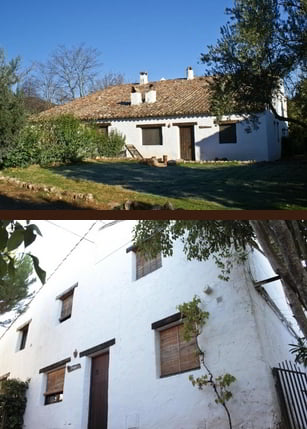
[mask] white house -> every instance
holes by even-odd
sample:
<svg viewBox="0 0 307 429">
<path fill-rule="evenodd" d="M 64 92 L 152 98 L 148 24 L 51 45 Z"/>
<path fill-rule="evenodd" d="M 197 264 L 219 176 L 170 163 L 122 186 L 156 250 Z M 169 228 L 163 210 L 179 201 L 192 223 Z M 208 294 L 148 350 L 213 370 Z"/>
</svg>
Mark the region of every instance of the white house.
<svg viewBox="0 0 307 429">
<path fill-rule="evenodd" d="M 116 130 L 126 136 L 127 157 L 137 155 L 147 158 L 154 156 L 161 158 L 165 155 L 171 160 L 213 160 L 217 159 L 240 160 L 271 161 L 279 159 L 281 155 L 281 137 L 287 133 L 287 124 L 276 119 L 268 109 L 259 115 L 260 123 L 258 130 L 252 129 L 251 133 L 246 132 L 247 123 L 242 117 L 235 115 L 224 117 L 218 121 L 210 112 L 210 107 L 208 77 L 194 77 L 193 71 L 189 66 L 186 78 L 148 82 L 148 72 L 140 72 L 140 84 L 125 84 L 112 87 L 73 101 L 62 106 L 58 106 L 40 114 L 41 118 L 66 113 L 70 113 L 83 120 L 96 120 L 105 133 Z M 286 98 L 281 95 L 275 99 L 273 103 L 279 115 L 286 112 Z"/>
<path fill-rule="evenodd" d="M 0 339 L 0 377 L 30 379 L 24 429 L 228 429 L 227 417 L 222 406 L 215 403 L 214 393 L 208 385 L 202 392 L 192 385 L 188 375 L 200 376 L 205 373 L 195 353 L 195 342 L 185 343 L 180 334 L 182 321 L 176 306 L 198 295 L 210 317 L 198 341 L 205 352 L 206 363 L 214 375 L 230 373 L 237 378 L 231 388 L 234 397 L 228 402 L 234 428 L 274 429 L 282 419 L 272 369 L 282 361 L 290 358 L 288 344 L 295 342 L 295 334 L 274 303 L 285 306 L 285 299 L 277 283 L 270 298 L 259 282 L 275 275 L 265 259 L 259 252 L 251 252 L 247 262 L 235 265 L 228 282 L 218 279 L 219 270 L 212 259 L 206 262 L 187 261 L 180 241 L 175 244 L 173 257 L 158 257 L 146 262 L 131 245 L 131 229 L 134 222 L 124 221 L 102 230 L 97 223 L 90 233 L 74 250 L 35 297 L 27 311 L 18 318 Z"/>
</svg>

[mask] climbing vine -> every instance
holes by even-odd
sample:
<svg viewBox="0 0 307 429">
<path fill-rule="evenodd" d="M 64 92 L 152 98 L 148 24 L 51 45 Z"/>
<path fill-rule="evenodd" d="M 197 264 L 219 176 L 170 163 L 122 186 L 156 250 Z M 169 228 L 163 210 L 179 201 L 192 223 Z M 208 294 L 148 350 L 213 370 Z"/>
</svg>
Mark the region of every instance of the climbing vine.
<svg viewBox="0 0 307 429">
<path fill-rule="evenodd" d="M 193 375 L 188 376 L 193 386 L 197 386 L 202 391 L 204 386 L 211 386 L 216 396 L 215 402 L 223 407 L 227 415 L 229 426 L 230 429 L 232 429 L 231 415 L 227 406 L 227 401 L 229 401 L 233 395 L 229 388 L 232 383 L 236 381 L 236 378 L 232 375 L 228 373 L 221 375 L 215 377 L 209 368 L 205 360 L 205 352 L 200 347 L 198 341 L 198 337 L 201 333 L 209 317 L 209 313 L 201 309 L 200 305 L 202 300 L 198 296 L 194 296 L 190 302 L 184 303 L 177 307 L 182 314 L 184 325 L 184 340 L 189 341 L 195 336 L 202 366 L 204 367 L 207 373 L 195 379 Z"/>
</svg>

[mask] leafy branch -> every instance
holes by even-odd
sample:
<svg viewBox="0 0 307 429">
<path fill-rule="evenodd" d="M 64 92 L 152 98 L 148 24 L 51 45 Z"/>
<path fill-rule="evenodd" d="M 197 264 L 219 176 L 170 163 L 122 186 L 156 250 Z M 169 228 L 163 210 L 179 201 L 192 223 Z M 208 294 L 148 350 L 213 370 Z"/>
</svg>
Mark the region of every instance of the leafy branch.
<svg viewBox="0 0 307 429">
<path fill-rule="evenodd" d="M 211 385 L 216 397 L 215 402 L 222 405 L 226 412 L 230 429 L 232 429 L 232 424 L 230 412 L 226 404 L 232 397 L 232 393 L 228 388 L 236 379 L 234 376 L 228 373 L 214 377 L 205 360 L 205 352 L 200 348 L 197 337 L 201 334 L 204 326 L 209 317 L 209 313 L 200 308 L 201 300 L 198 296 L 194 296 L 191 302 L 181 304 L 177 307 L 183 317 L 184 325 L 184 329 L 183 333 L 185 341 L 189 341 L 194 337 L 196 338 L 196 342 L 202 366 L 206 369 L 208 373 L 196 378 L 192 375 L 188 376 L 193 386 L 198 386 L 199 390 L 203 390 L 204 386 Z"/>
</svg>

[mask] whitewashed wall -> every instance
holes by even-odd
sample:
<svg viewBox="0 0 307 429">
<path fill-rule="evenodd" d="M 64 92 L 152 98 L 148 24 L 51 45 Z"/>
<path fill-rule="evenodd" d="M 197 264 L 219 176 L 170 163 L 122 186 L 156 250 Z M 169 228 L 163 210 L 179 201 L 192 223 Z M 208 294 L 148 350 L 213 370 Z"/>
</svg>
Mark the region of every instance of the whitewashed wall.
<svg viewBox="0 0 307 429">
<path fill-rule="evenodd" d="M 202 369 L 159 379 L 158 333 L 151 329 L 152 323 L 177 312 L 176 306 L 197 294 L 203 299 L 206 310 L 210 312 L 210 318 L 200 339 L 206 353 L 206 361 L 214 374 L 232 373 L 238 379 L 232 388 L 235 397 L 229 402 L 234 428 L 247 428 L 252 421 L 255 429 L 271 428 L 280 415 L 270 368 L 288 357 L 288 345 L 293 339 L 277 317 L 254 289 L 246 266 L 236 266 L 228 283 L 218 279 L 219 272 L 213 261 L 204 262 L 188 261 L 181 250 L 181 243 L 177 243 L 173 258 L 163 258 L 162 268 L 135 282 L 135 256 L 133 252 L 127 254 L 133 222 L 127 221 L 103 231 L 93 231 L 89 237 L 96 245 L 84 242 L 38 295 L 27 312 L 21 316 L 0 341 L 0 376 L 10 371 L 11 377 L 31 378 L 24 427 L 28 429 L 83 429 L 87 428 L 91 358 L 73 358 L 74 349 L 79 352 L 114 338 L 117 342 L 110 349 L 108 429 L 127 429 L 127 422 L 137 420 L 141 429 L 227 429 L 226 416 L 221 406 L 216 405 L 210 388 L 200 391 L 192 386 L 188 379 L 189 374 L 201 375 Z M 64 402 L 44 406 L 45 375 L 39 373 L 39 369 L 51 364 L 71 356 L 71 364 L 81 363 L 81 369 L 65 375 Z M 75 290 L 72 317 L 63 323 L 58 322 L 60 308 L 56 297 L 77 281 L 78 285 Z M 26 349 L 16 352 L 18 336 L 16 329 L 31 318 Z M 271 271 L 264 263 L 260 274 L 271 276 Z M 202 291 L 208 283 L 214 292 L 207 296 Z M 263 262 L 258 258 L 257 267 Z"/>
<path fill-rule="evenodd" d="M 272 132 L 273 120 L 271 115 L 267 113 L 260 115 L 260 124 L 258 129 L 253 129 L 249 134 L 245 131 L 247 126 L 246 122 L 242 121 L 237 124 L 237 143 L 233 144 L 219 144 L 219 126 L 214 123 L 215 118 L 210 116 L 184 117 L 170 118 L 159 118 L 139 120 L 112 120 L 110 130 L 117 130 L 126 136 L 126 144 L 134 145 L 145 158 L 155 156 L 161 159 L 165 154 L 170 159 L 180 159 L 180 134 L 179 127 L 174 125 L 177 123 L 185 123 L 198 122 L 194 127 L 195 143 L 195 154 L 196 160 L 215 160 L 215 158 L 226 158 L 229 160 L 242 160 L 271 161 L 280 158 L 280 142 Z M 163 144 L 160 146 L 142 146 L 142 129 L 135 125 L 153 125 L 162 123 L 166 125 L 162 127 L 162 138 Z M 221 118 L 224 120 L 232 119 L 239 120 L 240 118 L 235 116 Z M 281 130 L 282 123 L 280 124 L 280 134 Z"/>
</svg>

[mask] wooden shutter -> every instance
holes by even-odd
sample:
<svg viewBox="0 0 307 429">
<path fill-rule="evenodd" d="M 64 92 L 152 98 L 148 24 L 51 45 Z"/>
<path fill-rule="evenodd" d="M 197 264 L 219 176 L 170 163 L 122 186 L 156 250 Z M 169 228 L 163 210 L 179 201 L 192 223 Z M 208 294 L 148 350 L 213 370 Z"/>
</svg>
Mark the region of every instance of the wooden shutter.
<svg viewBox="0 0 307 429">
<path fill-rule="evenodd" d="M 192 338 L 189 342 L 186 342 L 183 337 L 183 324 L 182 324 L 166 329 L 160 332 L 160 354 L 161 376 L 164 376 L 178 373 L 194 369 L 200 368 L 199 354 L 197 352 L 196 338 Z"/>
<path fill-rule="evenodd" d="M 188 342 L 184 340 L 183 335 L 183 325 L 180 325 L 179 328 L 180 353 L 180 367 L 181 371 L 186 371 L 192 369 L 199 368 L 200 366 L 199 355 L 196 341 L 196 337 L 194 337 Z"/>
<path fill-rule="evenodd" d="M 62 393 L 63 391 L 64 384 L 65 370 L 66 367 L 62 367 L 62 368 L 55 370 L 51 372 L 47 373 L 47 386 L 46 390 L 45 395 L 49 395 L 58 393 Z"/>
<path fill-rule="evenodd" d="M 157 127 L 153 128 L 143 128 L 142 131 L 142 138 L 143 136 L 142 143 L 144 145 L 162 145 L 162 132 L 161 127 Z"/>
<path fill-rule="evenodd" d="M 62 302 L 62 308 L 61 312 L 60 321 L 63 321 L 70 317 L 72 312 L 73 294 L 73 290 L 72 292 L 65 296 L 61 298 Z"/>
<path fill-rule="evenodd" d="M 142 255 L 140 252 L 136 252 L 136 279 L 138 279 L 158 269 L 162 266 L 162 262 L 161 253 L 157 254 L 154 258 L 146 257 L 146 255 Z"/>
<path fill-rule="evenodd" d="M 236 124 L 220 124 L 219 127 L 220 127 L 219 136 L 220 144 L 231 143 L 235 143 L 237 142 L 236 129 Z"/>
</svg>

